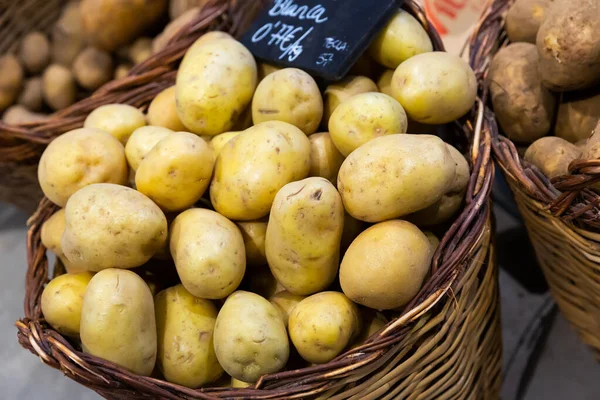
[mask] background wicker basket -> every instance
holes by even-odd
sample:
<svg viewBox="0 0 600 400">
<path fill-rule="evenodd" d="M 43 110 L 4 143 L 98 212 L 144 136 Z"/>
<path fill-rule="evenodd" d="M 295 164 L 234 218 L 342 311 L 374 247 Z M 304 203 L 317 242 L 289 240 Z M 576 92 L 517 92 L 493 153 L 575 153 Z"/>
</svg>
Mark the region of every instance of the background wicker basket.
<svg viewBox="0 0 600 400">
<path fill-rule="evenodd" d="M 538 169 L 521 158 L 515 145 L 507 138 L 500 135 L 498 126 L 490 109 L 485 109 L 485 122 L 490 129 L 494 154 L 513 193 L 533 245 L 538 261 L 547 280 L 554 298 L 565 317 L 574 325 L 583 341 L 591 346 L 600 361 L 600 196 L 588 188 L 594 183 L 600 181 L 600 160 L 574 160 L 569 167 L 569 174 L 549 180 Z M 487 100 L 488 92 L 485 82 L 485 77 L 492 58 L 500 48 L 507 45 L 508 41 L 504 28 L 504 17 L 513 0 L 493 0 L 479 22 L 470 42 L 470 62 L 479 79 L 482 99 Z"/>
<path fill-rule="evenodd" d="M 500 332 L 499 304 L 489 198 L 493 176 L 490 132 L 483 123 L 483 106 L 480 101 L 469 117 L 449 125 L 450 136 L 456 146 L 468 144 L 472 172 L 467 190 L 465 208 L 446 232 L 434 256 L 431 276 L 419 293 L 384 329 L 371 337 L 365 344 L 348 351 L 327 364 L 263 376 L 253 387 L 245 389 L 211 388 L 192 390 L 154 378 L 137 376 L 111 363 L 82 352 L 78 343 L 66 340 L 43 320 L 39 298 L 50 273 L 45 249 L 40 240 L 40 227 L 57 208 L 44 198 L 29 222 L 25 310 L 25 317 L 16 323 L 19 343 L 49 365 L 61 370 L 64 374 L 108 398 L 123 399 L 212 399 L 216 398 L 257 399 L 325 398 L 344 399 L 499 399 L 502 350 Z M 25 141 L 35 137 L 42 146 L 63 130 L 78 126 L 89 111 L 99 104 L 122 101 L 145 107 L 157 91 L 173 83 L 175 63 L 199 34 L 208 29 L 222 29 L 237 35 L 245 22 L 237 17 L 251 15 L 256 2 L 216 1 L 162 52 L 136 68 L 131 77 L 106 85 L 91 97 L 56 115 L 54 121 L 56 128 L 38 126 L 11 130 L 13 136 Z M 439 36 L 429 24 L 422 10 L 413 1 L 407 1 L 404 7 L 421 21 L 439 50 L 443 49 Z"/>
</svg>

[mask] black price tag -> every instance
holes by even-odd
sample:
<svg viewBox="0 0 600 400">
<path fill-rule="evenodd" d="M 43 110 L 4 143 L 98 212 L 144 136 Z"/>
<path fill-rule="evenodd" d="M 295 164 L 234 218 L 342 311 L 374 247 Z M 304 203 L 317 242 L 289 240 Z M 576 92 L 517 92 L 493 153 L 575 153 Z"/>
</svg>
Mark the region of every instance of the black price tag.
<svg viewBox="0 0 600 400">
<path fill-rule="evenodd" d="M 258 58 L 270 63 L 302 69 L 312 74 L 331 80 L 339 80 L 346 74 L 372 40 L 402 3 L 404 0 L 274 0 L 259 16 L 242 38 L 244 45 Z"/>
</svg>

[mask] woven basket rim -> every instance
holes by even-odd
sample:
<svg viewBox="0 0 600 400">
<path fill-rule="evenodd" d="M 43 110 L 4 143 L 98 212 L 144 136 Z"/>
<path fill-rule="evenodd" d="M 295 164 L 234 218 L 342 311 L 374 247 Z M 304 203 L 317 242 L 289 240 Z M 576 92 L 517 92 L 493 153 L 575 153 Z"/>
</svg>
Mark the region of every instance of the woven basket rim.
<svg viewBox="0 0 600 400">
<path fill-rule="evenodd" d="M 596 232 L 600 231 L 600 196 L 590 188 L 600 180 L 600 160 L 575 160 L 568 166 L 568 174 L 549 179 L 539 169 L 522 158 L 519 153 L 515 144 L 508 138 L 502 135 L 491 106 L 486 78 L 493 56 L 502 48 L 508 45 L 509 41 L 504 28 L 504 22 L 507 11 L 515 0 L 489 0 L 488 6 L 478 22 L 469 40 L 469 61 L 478 78 L 480 98 L 485 102 L 484 122 L 492 136 L 492 146 L 495 158 L 502 168 L 503 172 L 511 179 L 518 183 L 525 193 L 540 203 L 542 210 L 560 218 L 563 222 Z"/>
<path fill-rule="evenodd" d="M 40 357 L 43 362 L 62 371 L 71 378 L 97 391 L 102 387 L 102 394 L 111 390 L 123 392 L 120 382 L 157 397 L 172 399 L 184 397 L 208 399 L 228 397 L 261 399 L 274 398 L 303 398 L 327 391 L 358 369 L 383 357 L 391 346 L 398 343 L 407 333 L 412 325 L 444 299 L 452 295 L 452 286 L 463 273 L 484 237 L 490 217 L 489 201 L 494 172 L 491 156 L 491 134 L 485 122 L 483 101 L 478 100 L 470 114 L 450 125 L 469 140 L 471 173 L 465 196 L 466 205 L 441 240 L 433 259 L 431 276 L 419 293 L 404 309 L 400 317 L 392 321 L 382 330 L 369 338 L 365 344 L 347 351 L 328 363 L 299 370 L 286 371 L 264 376 L 250 389 L 210 388 L 194 390 L 153 378 L 135 375 L 112 363 L 76 350 L 67 340 L 46 324 L 41 313 L 40 298 L 44 286 L 47 281 L 48 263 L 40 237 L 41 224 L 58 208 L 46 199 L 42 200 L 36 212 L 28 221 L 27 250 L 28 266 L 26 280 L 25 317 L 16 323 L 20 344 Z M 151 75 L 156 79 L 172 82 L 175 72 L 160 70 L 162 61 L 174 65 L 189 46 L 206 28 L 221 27 L 238 34 L 235 12 L 242 2 L 215 0 L 209 6 L 210 13 L 203 8 L 196 20 L 192 22 L 160 53 L 132 71 L 130 76 L 102 87 L 83 106 L 76 104 L 65 112 L 57 113 L 55 123 L 63 127 L 76 125 L 81 119 L 72 115 L 88 107 L 111 99 L 113 89 L 131 85 L 131 91 L 142 90 L 135 86 L 141 74 Z M 420 21 L 429 34 L 436 50 L 444 50 L 441 39 L 426 17 L 422 8 L 413 0 L 407 0 L 403 7 Z M 16 128 L 24 140 L 34 130 L 40 141 L 36 143 L 41 146 L 51 137 L 38 125 Z M 146 96 L 141 103 L 150 101 Z"/>
</svg>

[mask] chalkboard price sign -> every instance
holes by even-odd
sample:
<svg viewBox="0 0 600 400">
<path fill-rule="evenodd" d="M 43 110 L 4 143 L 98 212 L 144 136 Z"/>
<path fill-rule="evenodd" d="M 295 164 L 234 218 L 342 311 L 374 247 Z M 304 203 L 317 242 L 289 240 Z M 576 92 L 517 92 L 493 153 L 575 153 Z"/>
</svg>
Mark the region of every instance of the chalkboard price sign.
<svg viewBox="0 0 600 400">
<path fill-rule="evenodd" d="M 274 0 L 265 8 L 241 40 L 256 57 L 270 63 L 302 69 L 329 80 L 337 80 L 343 77 L 396 10 L 401 6 L 402 0 Z"/>
</svg>

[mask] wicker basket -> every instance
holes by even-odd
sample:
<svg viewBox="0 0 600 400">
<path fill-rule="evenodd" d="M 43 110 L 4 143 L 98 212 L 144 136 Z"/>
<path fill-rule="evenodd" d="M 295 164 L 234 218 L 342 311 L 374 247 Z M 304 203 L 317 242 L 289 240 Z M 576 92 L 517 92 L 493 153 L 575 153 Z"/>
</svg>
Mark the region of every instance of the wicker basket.
<svg viewBox="0 0 600 400">
<path fill-rule="evenodd" d="M 107 398 L 118 399 L 297 399 L 320 398 L 349 399 L 499 399 L 502 353 L 497 281 L 489 199 L 493 174 L 490 132 L 483 123 L 483 106 L 480 101 L 468 119 L 449 125 L 457 144 L 469 143 L 472 172 L 467 190 L 465 208 L 445 234 L 434 256 L 431 276 L 411 303 L 381 331 L 372 336 L 365 344 L 348 351 L 327 364 L 263 376 L 254 386 L 245 389 L 209 388 L 194 390 L 175 385 L 156 378 L 137 376 L 111 363 L 82 352 L 79 344 L 64 338 L 45 322 L 41 313 L 40 298 L 49 273 L 46 251 L 40 240 L 41 225 L 57 208 L 45 198 L 29 221 L 28 246 L 28 268 L 26 278 L 25 317 L 16 323 L 20 344 L 36 355 L 45 363 Z M 184 33 L 171 43 L 167 52 L 160 54 L 143 64 L 129 78 L 107 85 L 89 99 L 56 116 L 55 124 L 64 130 L 81 124 L 83 117 L 96 105 L 120 99 L 144 107 L 159 89 L 173 83 L 173 65 L 202 30 L 219 28 L 237 34 L 242 23 L 235 16 L 250 15 L 250 2 L 243 3 L 219 1 Z M 437 49 L 443 49 L 440 39 L 428 23 L 422 10 L 413 1 L 407 1 L 404 7 L 419 19 L 428 31 Z M 45 143 L 61 131 L 33 130 Z M 22 130 L 26 137 L 30 137 L 32 130 Z"/>
<path fill-rule="evenodd" d="M 569 167 L 569 174 L 549 180 L 538 169 L 521 158 L 516 147 L 508 138 L 501 136 L 492 111 L 486 108 L 485 123 L 490 127 L 493 151 L 511 189 L 528 231 L 540 266 L 548 282 L 554 298 L 565 317 L 574 325 L 583 341 L 594 349 L 596 356 L 600 360 L 600 207 L 600 196 L 588 188 L 594 183 L 600 181 L 600 160 L 574 160 Z M 470 62 L 481 84 L 481 98 L 487 101 L 488 95 L 485 78 L 492 57 L 502 47 L 509 43 L 504 30 L 504 17 L 513 0 L 493 0 L 479 22 L 470 42 Z"/>
</svg>

